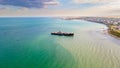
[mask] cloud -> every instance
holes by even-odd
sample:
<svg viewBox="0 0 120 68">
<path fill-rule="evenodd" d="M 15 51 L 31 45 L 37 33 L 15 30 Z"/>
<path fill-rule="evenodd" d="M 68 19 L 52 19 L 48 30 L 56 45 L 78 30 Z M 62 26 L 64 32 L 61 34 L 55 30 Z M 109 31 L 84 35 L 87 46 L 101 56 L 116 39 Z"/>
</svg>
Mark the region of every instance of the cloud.
<svg viewBox="0 0 120 68">
<path fill-rule="evenodd" d="M 15 16 L 26 17 L 24 16 L 30 17 L 34 17 L 32 16 L 37 17 L 42 17 L 46 16 L 44 17 L 52 16 L 50 17 L 57 16 L 103 16 L 116 15 L 120 15 L 119 10 L 108 9 L 104 8 L 100 7 L 102 8 L 95 7 L 93 8 L 91 8 L 82 10 L 78 9 L 74 10 L 68 9 L 52 9 L 54 10 L 48 9 L 33 9 L 35 10 L 32 9 L 22 8 L 16 11 L 12 11 L 11 9 L 6 9 L 2 10 L 4 9 L 0 10 L 0 15 L 3 16 L 14 16 L 17 17 Z"/>
<path fill-rule="evenodd" d="M 51 6 L 55 6 L 59 5 L 59 2 L 57 1 L 51 1 L 49 2 L 44 2 L 43 5 L 44 3 L 44 8 L 48 8 L 48 6 L 53 5 Z"/>
<path fill-rule="evenodd" d="M 42 8 L 46 5 L 53 5 L 54 3 L 54 5 L 58 3 L 56 0 L 0 0 L 0 5 L 8 5 L 21 7 L 32 8 Z"/>
<path fill-rule="evenodd" d="M 14 8 L 12 3 L 12 8 L 9 8 L 11 7 L 7 3 L 6 7 L 5 4 L 0 8 L 0 16 L 100 16 L 115 15 L 120 15 L 120 2 L 119 0 L 117 1 L 118 0 L 114 1 L 110 0 L 108 3 L 107 0 L 101 0 L 102 2 L 100 3 L 105 2 L 106 2 L 106 3 L 98 5 L 92 5 L 91 7 L 83 8 L 79 7 L 78 4 L 76 5 L 69 5 L 68 7 L 74 6 L 72 7 L 78 7 L 77 9 L 63 9 L 63 7 L 67 6 L 65 5 L 63 5 L 62 8 L 59 9 L 57 8 L 58 9 L 54 8 L 50 8 L 49 6 L 49 9 L 43 8 L 50 5 L 58 5 L 59 3 L 58 1 L 54 0 L 39 0 L 42 4 L 41 5 L 40 7 L 35 6 L 31 6 L 27 3 L 30 7 L 24 6 L 23 6 L 16 10 L 15 7 Z M 31 8 L 42 8 L 40 9 L 29 9 Z M 84 2 L 88 0 L 86 0 L 85 1 L 83 0 L 77 0 L 79 1 L 84 1 Z M 4 1 L 0 0 L 0 3 Z M 90 5 L 86 4 L 84 6 L 88 5 L 88 6 Z M 95 0 L 90 0 L 93 1 L 97 1 Z M 37 1 L 37 0 L 33 0 L 36 1 Z M 32 3 L 34 2 L 29 2 Z M 82 4 L 84 3 L 79 3 Z M 20 0 L 22 1 L 24 0 Z M 20 4 L 19 6 L 21 6 Z"/>
<path fill-rule="evenodd" d="M 52 1 L 50 2 L 44 2 L 45 5 L 58 5 L 60 3 L 56 1 Z"/>
<path fill-rule="evenodd" d="M 91 14 L 98 13 L 96 14 L 105 15 L 120 15 L 120 1 L 116 1 L 118 2 L 112 2 L 102 5 L 96 6 L 89 8 L 88 8 L 83 11 L 92 11 Z"/>
<path fill-rule="evenodd" d="M 114 1 L 118 1 L 116 0 L 73 0 L 74 3 L 79 3 L 77 4 L 82 3 L 106 3 Z"/>
</svg>

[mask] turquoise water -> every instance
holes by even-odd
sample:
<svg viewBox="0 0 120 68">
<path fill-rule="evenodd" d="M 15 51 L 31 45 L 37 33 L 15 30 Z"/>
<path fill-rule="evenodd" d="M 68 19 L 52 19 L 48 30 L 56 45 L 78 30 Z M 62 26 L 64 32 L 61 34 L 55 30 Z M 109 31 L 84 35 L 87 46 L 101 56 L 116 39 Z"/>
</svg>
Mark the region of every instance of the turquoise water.
<svg viewBox="0 0 120 68">
<path fill-rule="evenodd" d="M 112 37 L 107 34 L 106 35 L 101 32 L 102 28 L 106 29 L 106 26 L 101 24 L 94 23 L 82 21 L 73 20 L 64 20 L 52 18 L 0 18 L 0 68 L 97 68 L 118 68 L 120 67 L 119 64 L 120 59 L 118 54 L 120 54 L 119 51 L 120 53 L 119 49 L 120 49 L 118 40 Z M 76 36 L 72 37 L 56 36 L 51 36 L 50 33 L 53 32 L 58 31 L 60 30 L 66 32 L 74 32 Z M 102 57 L 99 56 L 102 55 Z"/>
</svg>

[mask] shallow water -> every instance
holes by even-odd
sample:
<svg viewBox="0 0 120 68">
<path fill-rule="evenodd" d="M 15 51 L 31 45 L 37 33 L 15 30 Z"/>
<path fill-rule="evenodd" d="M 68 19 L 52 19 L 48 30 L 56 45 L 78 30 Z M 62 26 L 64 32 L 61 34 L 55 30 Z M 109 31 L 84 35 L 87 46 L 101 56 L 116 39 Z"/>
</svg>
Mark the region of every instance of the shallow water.
<svg viewBox="0 0 120 68">
<path fill-rule="evenodd" d="M 0 68 L 120 68 L 120 46 L 119 42 L 120 40 L 114 38 L 103 32 L 103 30 L 107 29 L 108 28 L 104 25 L 90 22 L 73 20 L 63 20 L 52 18 L 0 18 Z M 74 32 L 75 34 L 75 36 L 73 37 L 57 36 L 52 36 L 51 37 L 50 32 L 60 31 L 59 30 L 66 32 Z"/>
</svg>

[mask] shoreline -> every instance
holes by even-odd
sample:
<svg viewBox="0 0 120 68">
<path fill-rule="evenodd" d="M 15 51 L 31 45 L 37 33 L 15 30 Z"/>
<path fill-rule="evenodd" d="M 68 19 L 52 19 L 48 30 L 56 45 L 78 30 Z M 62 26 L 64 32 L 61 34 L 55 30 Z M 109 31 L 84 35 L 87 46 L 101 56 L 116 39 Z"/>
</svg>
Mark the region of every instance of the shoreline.
<svg viewBox="0 0 120 68">
<path fill-rule="evenodd" d="M 107 30 L 108 34 L 109 34 L 114 37 L 116 38 L 116 37 L 120 39 L 120 34 L 119 36 L 120 33 L 118 31 L 118 33 L 114 31 L 111 30 L 111 26 L 116 24 L 117 23 L 118 24 L 120 24 L 119 20 L 120 22 L 120 18 L 114 18 L 100 17 L 78 17 L 74 18 L 70 17 L 72 18 L 63 18 L 66 20 L 81 20 L 95 23 L 103 24 L 107 27 L 109 28 Z M 116 26 L 117 26 L 118 25 L 116 25 Z M 120 25 L 119 25 L 119 26 L 120 26 Z"/>
<path fill-rule="evenodd" d="M 109 35 L 115 38 L 120 40 L 120 37 L 111 33 L 110 30 L 110 26 L 104 23 L 98 22 L 92 22 L 95 23 L 102 24 L 106 26 L 107 27 L 109 28 L 105 31 L 109 34 Z M 92 21 L 87 21 L 90 22 Z M 104 30 L 103 31 L 104 33 Z"/>
<path fill-rule="evenodd" d="M 120 37 L 111 33 L 110 30 L 110 26 L 109 26 L 106 24 L 98 22 L 94 22 L 92 23 L 97 23 L 105 25 L 105 26 L 109 28 L 106 30 L 109 35 L 115 38 L 120 40 Z M 88 22 L 89 22 L 89 21 L 88 20 Z M 91 21 L 90 20 L 90 22 L 91 22 Z M 103 30 L 103 32 L 104 32 L 104 31 Z"/>
<path fill-rule="evenodd" d="M 115 38 L 120 40 L 120 36 L 119 38 L 118 36 L 111 33 L 109 29 L 107 29 L 107 33 L 111 36 Z"/>
</svg>

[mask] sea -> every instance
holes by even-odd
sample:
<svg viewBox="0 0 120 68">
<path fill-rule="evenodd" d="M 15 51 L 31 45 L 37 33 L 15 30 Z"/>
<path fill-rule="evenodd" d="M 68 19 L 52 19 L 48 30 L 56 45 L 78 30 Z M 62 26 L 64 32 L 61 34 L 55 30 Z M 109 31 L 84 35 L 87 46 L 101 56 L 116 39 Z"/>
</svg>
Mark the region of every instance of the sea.
<svg viewBox="0 0 120 68">
<path fill-rule="evenodd" d="M 120 39 L 117 38 L 112 36 L 107 33 L 107 26 L 102 24 L 91 22 L 79 20 L 65 20 L 57 18 L 45 17 L 11 17 L 5 18 L 0 18 L 0 68 L 120 68 Z M 59 36 L 51 35 L 51 32 L 59 32 L 57 31 L 68 32 L 73 32 L 75 36 Z"/>
</svg>

